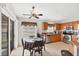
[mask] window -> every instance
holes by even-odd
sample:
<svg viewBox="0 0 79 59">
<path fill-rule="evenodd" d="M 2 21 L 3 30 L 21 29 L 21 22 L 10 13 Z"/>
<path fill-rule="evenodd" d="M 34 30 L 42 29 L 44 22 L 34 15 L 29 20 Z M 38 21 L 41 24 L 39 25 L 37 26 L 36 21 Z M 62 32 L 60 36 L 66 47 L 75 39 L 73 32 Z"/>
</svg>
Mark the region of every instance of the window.
<svg viewBox="0 0 79 59">
<path fill-rule="evenodd" d="M 53 32 L 54 30 L 53 26 L 48 26 L 48 28 L 47 32 Z"/>
</svg>

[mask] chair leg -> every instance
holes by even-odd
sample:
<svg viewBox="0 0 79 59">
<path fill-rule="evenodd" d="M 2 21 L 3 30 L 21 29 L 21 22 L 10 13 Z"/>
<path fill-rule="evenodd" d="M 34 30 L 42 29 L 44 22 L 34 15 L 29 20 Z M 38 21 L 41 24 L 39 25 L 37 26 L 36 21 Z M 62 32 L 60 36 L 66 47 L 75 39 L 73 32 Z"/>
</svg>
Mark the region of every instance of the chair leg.
<svg viewBox="0 0 79 59">
<path fill-rule="evenodd" d="M 32 57 L 33 55 L 33 50 L 31 53 Z"/>
<path fill-rule="evenodd" d="M 35 55 L 36 51 L 34 51 L 34 56 L 37 56 Z"/>
<path fill-rule="evenodd" d="M 33 51 L 31 52 L 30 50 L 30 56 L 33 56 Z"/>
<path fill-rule="evenodd" d="M 22 56 L 24 56 L 24 49 L 23 47 L 23 52 Z"/>
<path fill-rule="evenodd" d="M 30 51 L 30 55 L 31 57 L 31 53 Z"/>
<path fill-rule="evenodd" d="M 44 52 L 45 50 L 45 44 L 44 46 Z"/>
<path fill-rule="evenodd" d="M 34 55 L 35 57 L 35 53 L 34 51 Z"/>
<path fill-rule="evenodd" d="M 41 52 L 41 57 L 42 55 L 42 50 Z"/>
</svg>

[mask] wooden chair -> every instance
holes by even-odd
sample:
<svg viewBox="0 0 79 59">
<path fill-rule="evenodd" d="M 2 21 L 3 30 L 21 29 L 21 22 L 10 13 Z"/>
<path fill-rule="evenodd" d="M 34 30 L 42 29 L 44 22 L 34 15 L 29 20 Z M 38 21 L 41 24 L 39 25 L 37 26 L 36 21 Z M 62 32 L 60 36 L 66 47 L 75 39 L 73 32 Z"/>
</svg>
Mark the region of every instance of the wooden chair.
<svg viewBox="0 0 79 59">
<path fill-rule="evenodd" d="M 35 41 L 34 46 L 34 56 L 37 51 L 39 54 L 41 54 L 42 57 L 42 52 L 43 44 L 44 44 L 43 40 L 39 41 Z"/>
<path fill-rule="evenodd" d="M 25 42 L 25 47 L 28 51 L 29 49 L 30 55 L 31 57 L 33 54 L 34 43 L 32 42 Z"/>
<path fill-rule="evenodd" d="M 22 54 L 24 57 L 24 51 L 25 49 L 29 50 L 30 54 L 31 57 L 33 54 L 33 43 L 28 42 L 24 42 L 22 38 L 22 42 L 23 50 L 23 54 Z"/>
<path fill-rule="evenodd" d="M 43 34 L 41 34 L 37 33 L 37 37 L 42 39 L 44 44 L 43 43 L 44 50 L 45 52 L 45 48 L 46 38 L 46 34 L 41 33 Z"/>
</svg>

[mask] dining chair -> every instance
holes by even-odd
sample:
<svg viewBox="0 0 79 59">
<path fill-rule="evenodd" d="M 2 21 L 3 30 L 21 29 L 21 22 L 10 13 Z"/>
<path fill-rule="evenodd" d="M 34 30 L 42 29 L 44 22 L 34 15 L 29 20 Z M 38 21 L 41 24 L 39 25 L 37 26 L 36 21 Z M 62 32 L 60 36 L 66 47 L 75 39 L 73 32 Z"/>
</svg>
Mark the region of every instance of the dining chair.
<svg viewBox="0 0 79 59">
<path fill-rule="evenodd" d="M 34 55 L 33 54 L 33 43 L 28 42 L 24 42 L 22 38 L 22 42 L 23 50 L 23 54 L 22 54 L 24 57 L 24 50 L 26 49 L 30 52 L 30 56 Z"/>
<path fill-rule="evenodd" d="M 43 40 L 39 41 L 35 41 L 34 43 L 34 47 L 33 52 L 34 50 L 34 56 L 37 51 L 40 55 L 41 54 L 42 57 L 42 52 L 43 44 Z"/>
<path fill-rule="evenodd" d="M 25 42 L 25 48 L 30 52 L 30 56 L 34 55 L 33 54 L 34 43 L 32 42 Z"/>
<path fill-rule="evenodd" d="M 45 47 L 46 39 L 46 34 L 41 33 L 43 34 L 41 34 L 37 33 L 37 37 L 42 39 L 44 43 L 43 46 L 44 47 L 44 51 L 45 51 Z"/>
</svg>

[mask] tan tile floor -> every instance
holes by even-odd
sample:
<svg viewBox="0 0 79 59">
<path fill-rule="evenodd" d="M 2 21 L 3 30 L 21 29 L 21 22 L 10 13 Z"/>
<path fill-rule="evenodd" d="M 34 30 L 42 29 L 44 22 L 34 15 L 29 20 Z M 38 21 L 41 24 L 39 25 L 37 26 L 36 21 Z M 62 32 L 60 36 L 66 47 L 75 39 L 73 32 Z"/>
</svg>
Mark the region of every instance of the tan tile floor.
<svg viewBox="0 0 79 59">
<path fill-rule="evenodd" d="M 68 44 L 61 42 L 55 42 L 57 43 L 52 43 L 46 44 L 46 51 L 43 51 L 43 56 L 61 56 L 61 50 L 68 50 Z M 23 47 L 22 49 L 22 47 L 18 47 L 18 48 L 13 50 L 11 54 L 11 56 L 22 56 Z M 29 56 L 30 54 L 28 50 L 25 50 L 24 56 Z M 41 56 L 37 53 L 34 55 L 39 56 Z"/>
</svg>

